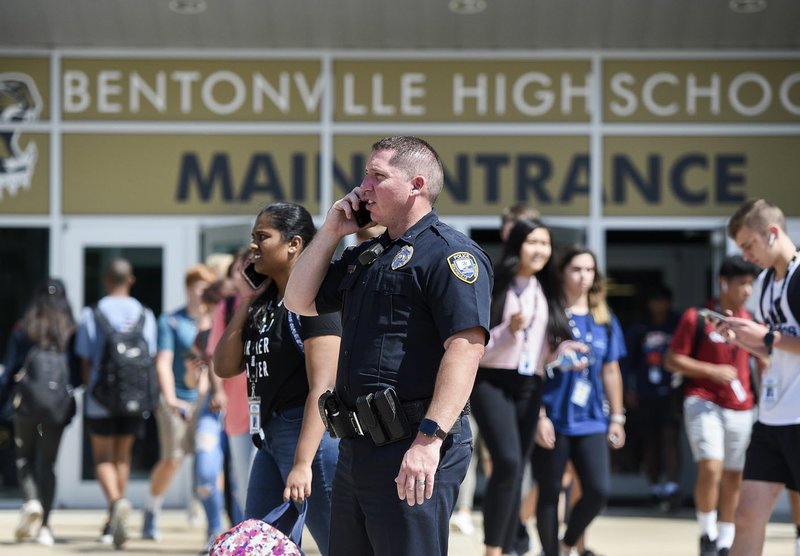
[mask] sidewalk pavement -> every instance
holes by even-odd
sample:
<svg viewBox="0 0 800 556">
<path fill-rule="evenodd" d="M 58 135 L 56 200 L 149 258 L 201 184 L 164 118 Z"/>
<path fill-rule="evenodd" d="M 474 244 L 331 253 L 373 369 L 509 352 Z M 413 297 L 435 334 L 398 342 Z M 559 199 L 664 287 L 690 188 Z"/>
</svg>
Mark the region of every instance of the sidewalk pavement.
<svg viewBox="0 0 800 556">
<path fill-rule="evenodd" d="M 588 534 L 588 546 L 601 556 L 690 556 L 698 553 L 698 529 L 691 510 L 684 510 L 672 516 L 641 508 L 609 508 L 591 525 Z M 119 555 L 120 551 L 96 543 L 105 514 L 98 510 L 71 510 L 57 509 L 52 514 L 51 527 L 57 543 L 52 547 L 43 547 L 32 541 L 18 544 L 13 541 L 13 532 L 17 522 L 18 512 L 11 510 L 0 510 L 0 554 L 7 556 L 21 555 L 30 556 L 65 554 Z M 142 516 L 140 511 L 134 511 L 130 521 L 131 539 L 126 545 L 124 552 L 127 556 L 151 556 L 159 554 L 196 555 L 204 543 L 204 527 L 189 526 L 187 511 L 165 510 L 160 521 L 162 540 L 158 542 L 140 540 Z M 764 556 L 790 556 L 794 555 L 795 529 L 791 523 L 774 523 L 768 525 Z M 482 556 L 481 514 L 477 512 L 473 514 L 476 532 L 470 536 L 451 530 L 449 556 Z M 319 556 L 318 552 L 310 536 L 305 534 L 303 544 L 307 556 Z M 538 540 L 534 551 L 529 552 L 529 556 L 537 556 Z"/>
</svg>

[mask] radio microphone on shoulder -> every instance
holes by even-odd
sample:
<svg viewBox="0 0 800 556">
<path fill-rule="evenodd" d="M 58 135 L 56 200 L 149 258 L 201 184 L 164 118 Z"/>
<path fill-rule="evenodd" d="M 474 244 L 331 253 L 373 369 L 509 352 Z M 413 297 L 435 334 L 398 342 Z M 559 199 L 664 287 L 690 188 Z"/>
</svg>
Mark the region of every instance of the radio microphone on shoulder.
<svg viewBox="0 0 800 556">
<path fill-rule="evenodd" d="M 380 242 L 376 242 L 373 246 L 363 252 L 358 256 L 358 262 L 364 266 L 368 266 L 374 262 L 383 252 L 385 248 Z"/>
</svg>

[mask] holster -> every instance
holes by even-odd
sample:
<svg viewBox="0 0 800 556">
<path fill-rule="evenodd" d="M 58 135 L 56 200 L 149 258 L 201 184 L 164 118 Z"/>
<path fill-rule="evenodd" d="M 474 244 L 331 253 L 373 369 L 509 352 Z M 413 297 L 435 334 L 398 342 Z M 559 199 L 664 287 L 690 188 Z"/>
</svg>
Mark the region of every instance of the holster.
<svg viewBox="0 0 800 556">
<path fill-rule="evenodd" d="M 319 397 L 318 403 L 320 414 L 327 430 L 331 436 L 338 438 L 347 438 L 355 436 L 361 436 L 364 434 L 357 417 L 346 409 L 340 402 L 334 392 L 327 391 Z"/>
</svg>

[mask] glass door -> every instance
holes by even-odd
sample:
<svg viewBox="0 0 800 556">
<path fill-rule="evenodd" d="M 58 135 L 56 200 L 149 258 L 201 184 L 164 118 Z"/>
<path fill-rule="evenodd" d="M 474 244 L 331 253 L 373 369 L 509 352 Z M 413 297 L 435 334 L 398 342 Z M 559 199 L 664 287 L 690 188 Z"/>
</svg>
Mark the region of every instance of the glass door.
<svg viewBox="0 0 800 556">
<path fill-rule="evenodd" d="M 63 247 L 63 263 L 62 274 L 75 316 L 79 318 L 83 307 L 95 304 L 105 293 L 103 289 L 103 274 L 109 262 L 120 257 L 129 260 L 133 267 L 136 281 L 130 294 L 151 309 L 157 317 L 162 311 L 177 308 L 184 302 L 184 270 L 198 260 L 197 241 L 193 226 L 178 222 L 171 224 L 149 220 L 133 219 L 127 222 L 93 219 L 68 222 L 60 242 Z M 59 499 L 69 507 L 105 504 L 95 479 L 88 434 L 84 431 L 81 404 L 78 415 L 65 432 L 58 464 L 59 484 Z M 145 423 L 144 434 L 136 440 L 127 497 L 137 504 L 143 502 L 147 496 L 149 472 L 158 459 L 158 437 L 154 419 L 151 415 Z M 189 492 L 189 478 L 185 470 L 175 480 L 185 484 L 185 488 L 169 489 L 168 503 L 185 502 Z"/>
</svg>

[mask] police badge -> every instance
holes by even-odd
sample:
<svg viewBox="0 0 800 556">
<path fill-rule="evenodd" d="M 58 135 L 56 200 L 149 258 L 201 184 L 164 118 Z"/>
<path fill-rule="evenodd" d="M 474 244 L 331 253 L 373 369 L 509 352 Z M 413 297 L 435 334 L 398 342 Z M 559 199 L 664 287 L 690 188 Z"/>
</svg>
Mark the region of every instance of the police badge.
<svg viewBox="0 0 800 556">
<path fill-rule="evenodd" d="M 471 253 L 465 252 L 456 252 L 447 257 L 447 261 L 453 274 L 458 278 L 468 284 L 472 284 L 477 280 L 479 272 L 478 264 L 475 258 Z"/>
<path fill-rule="evenodd" d="M 400 250 L 395 256 L 391 263 L 391 269 L 396 270 L 406 265 L 411 259 L 414 251 L 413 246 L 405 245 Z"/>
</svg>

